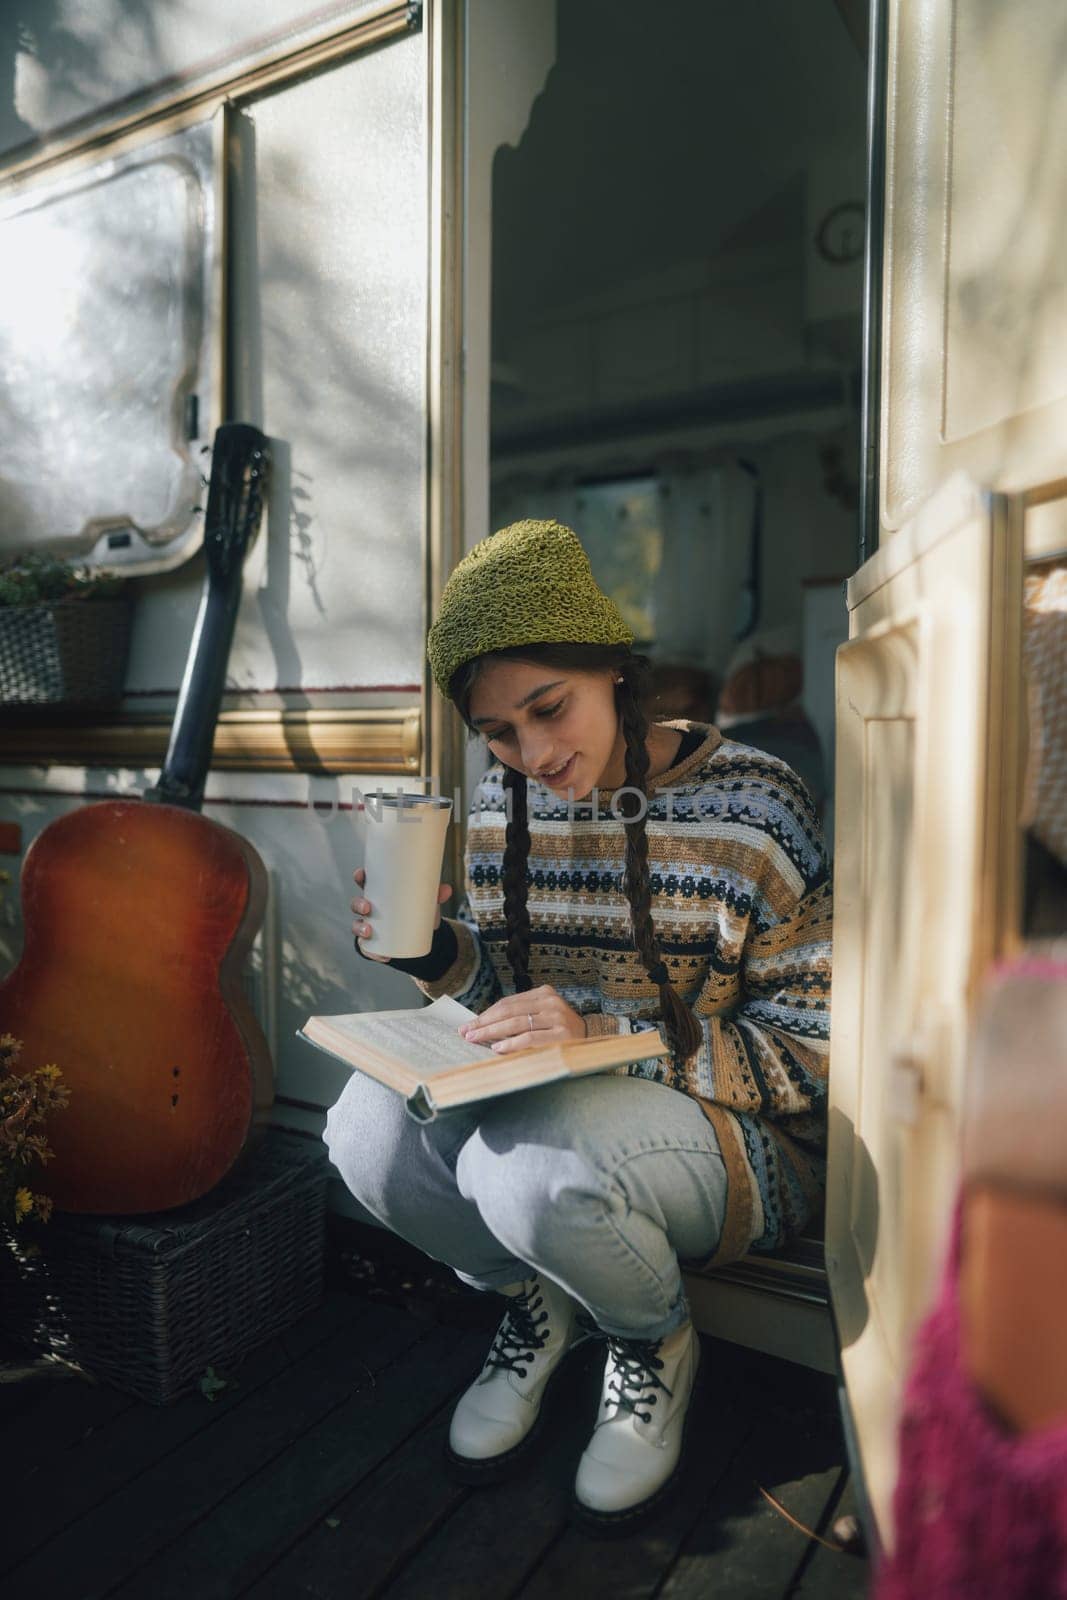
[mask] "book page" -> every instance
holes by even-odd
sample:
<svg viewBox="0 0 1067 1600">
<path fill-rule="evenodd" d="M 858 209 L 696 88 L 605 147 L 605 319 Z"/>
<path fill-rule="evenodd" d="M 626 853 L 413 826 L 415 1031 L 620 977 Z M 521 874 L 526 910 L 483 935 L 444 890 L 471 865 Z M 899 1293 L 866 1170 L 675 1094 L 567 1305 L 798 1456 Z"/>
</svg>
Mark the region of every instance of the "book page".
<svg viewBox="0 0 1067 1600">
<path fill-rule="evenodd" d="M 439 1000 L 427 1008 L 379 1013 L 362 1013 L 331 1017 L 326 1020 L 336 1032 L 367 1044 L 402 1060 L 421 1078 L 454 1067 L 498 1058 L 489 1047 L 470 1043 L 461 1037 L 457 1030 L 461 1022 L 475 1016 L 456 1002 L 449 1000 L 446 1007 Z"/>
</svg>

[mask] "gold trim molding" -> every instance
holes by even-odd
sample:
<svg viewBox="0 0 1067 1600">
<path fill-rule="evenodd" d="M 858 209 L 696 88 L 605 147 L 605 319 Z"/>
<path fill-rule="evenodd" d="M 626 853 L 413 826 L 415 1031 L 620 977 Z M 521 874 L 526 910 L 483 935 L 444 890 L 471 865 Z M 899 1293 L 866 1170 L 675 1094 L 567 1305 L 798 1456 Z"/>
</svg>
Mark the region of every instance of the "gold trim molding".
<svg viewBox="0 0 1067 1600">
<path fill-rule="evenodd" d="M 422 715 L 418 707 L 385 709 L 223 710 L 216 728 L 211 765 L 217 771 L 397 774 L 419 774 L 422 754 Z M 171 720 L 162 716 L 118 717 L 108 723 L 0 727 L 0 762 L 7 764 L 109 767 L 156 767 L 162 764 L 170 738 Z"/>
</svg>

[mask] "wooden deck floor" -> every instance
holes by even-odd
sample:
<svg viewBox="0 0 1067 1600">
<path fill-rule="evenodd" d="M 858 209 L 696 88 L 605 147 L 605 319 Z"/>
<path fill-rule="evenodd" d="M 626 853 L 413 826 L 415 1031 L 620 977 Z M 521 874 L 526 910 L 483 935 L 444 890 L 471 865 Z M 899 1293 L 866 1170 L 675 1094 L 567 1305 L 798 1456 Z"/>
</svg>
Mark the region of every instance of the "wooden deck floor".
<svg viewBox="0 0 1067 1600">
<path fill-rule="evenodd" d="M 211 1403 L 198 1394 L 161 1409 L 56 1370 L 0 1370 L 0 1425 L 9 1486 L 0 1494 L 0 1590 L 7 1600 L 199 1600 L 386 1597 L 390 1600 L 573 1600 L 711 1597 L 836 1600 L 865 1594 L 868 1570 L 862 1558 L 822 1548 L 787 1522 L 758 1492 L 763 1484 L 805 1524 L 824 1534 L 850 1503 L 843 1442 L 830 1379 L 705 1338 L 706 1382 L 679 1493 L 645 1529 L 613 1542 L 593 1541 L 568 1524 L 567 1503 L 576 1461 L 596 1407 L 602 1355 L 593 1344 L 576 1351 L 562 1380 L 536 1463 L 515 1482 L 472 1491 L 449 1481 L 440 1456 L 452 1401 L 480 1365 L 490 1334 L 460 1317 L 442 1321 L 437 1307 L 389 1303 L 335 1282 L 319 1309 L 241 1363 Z"/>
</svg>

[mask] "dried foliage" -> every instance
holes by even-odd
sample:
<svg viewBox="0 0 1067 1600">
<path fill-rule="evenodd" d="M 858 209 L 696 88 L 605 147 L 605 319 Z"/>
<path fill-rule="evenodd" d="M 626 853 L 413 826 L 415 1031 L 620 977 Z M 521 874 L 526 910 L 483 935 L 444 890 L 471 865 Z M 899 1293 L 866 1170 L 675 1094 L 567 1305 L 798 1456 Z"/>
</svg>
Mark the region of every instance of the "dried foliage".
<svg viewBox="0 0 1067 1600">
<path fill-rule="evenodd" d="M 47 1064 L 22 1073 L 15 1071 L 23 1045 L 9 1033 L 0 1036 L 0 1223 L 18 1224 L 30 1217 L 46 1222 L 52 1213 L 52 1200 L 29 1186 L 36 1181 L 36 1169 L 46 1164 L 53 1154 L 46 1137 L 45 1125 L 51 1113 L 65 1107 L 69 1099 L 69 1091 L 61 1082 L 62 1074 L 55 1064 Z"/>
</svg>

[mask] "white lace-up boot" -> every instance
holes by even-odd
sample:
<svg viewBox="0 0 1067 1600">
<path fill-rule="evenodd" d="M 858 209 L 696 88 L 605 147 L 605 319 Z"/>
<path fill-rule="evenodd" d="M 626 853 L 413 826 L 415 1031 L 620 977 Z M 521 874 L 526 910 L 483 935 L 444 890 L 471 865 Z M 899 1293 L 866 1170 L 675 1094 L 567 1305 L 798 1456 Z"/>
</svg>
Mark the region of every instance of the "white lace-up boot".
<svg viewBox="0 0 1067 1600">
<path fill-rule="evenodd" d="M 459 1400 L 452 1417 L 446 1454 L 456 1475 L 469 1482 L 482 1482 L 508 1471 L 532 1441 L 547 1386 L 567 1351 L 587 1335 L 577 1320 L 580 1308 L 563 1289 L 544 1277 L 536 1277 L 506 1291 L 508 1306 L 480 1375 Z"/>
<path fill-rule="evenodd" d="M 608 1532 L 630 1526 L 661 1500 L 680 1462 L 686 1419 L 700 1360 L 699 1338 L 689 1321 L 658 1342 L 607 1336 L 608 1349 L 600 1409 L 592 1437 L 580 1460 L 574 1491 L 574 1513 L 579 1523 L 593 1531 Z"/>
</svg>

